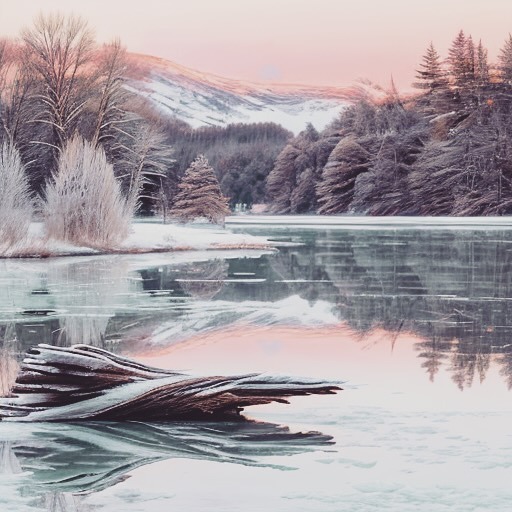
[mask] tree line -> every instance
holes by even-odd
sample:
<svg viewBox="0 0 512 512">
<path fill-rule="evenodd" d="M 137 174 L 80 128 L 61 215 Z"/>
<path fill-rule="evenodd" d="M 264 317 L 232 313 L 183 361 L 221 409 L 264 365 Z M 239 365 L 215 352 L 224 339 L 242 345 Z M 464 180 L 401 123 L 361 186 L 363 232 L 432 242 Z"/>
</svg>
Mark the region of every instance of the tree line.
<svg viewBox="0 0 512 512">
<path fill-rule="evenodd" d="M 356 103 L 342 111 L 339 117 L 320 134 L 311 126 L 288 143 L 278 157 L 267 181 L 267 192 L 271 211 L 278 213 L 297 213 L 316 212 L 322 214 L 354 213 L 376 215 L 502 215 L 512 213 L 512 117 L 512 35 L 505 42 L 494 65 L 488 61 L 488 52 L 481 42 L 475 44 L 471 36 L 460 31 L 452 42 L 446 59 L 442 59 L 433 44 L 429 45 L 417 70 L 415 86 L 420 92 L 412 97 L 401 96 L 392 82 L 388 90 L 377 89 L 370 93 L 365 89 Z"/>
<path fill-rule="evenodd" d="M 169 173 L 163 184 L 165 196 L 171 204 L 174 200 L 178 181 L 189 166 L 191 161 L 199 154 L 203 154 L 207 159 L 214 170 L 219 181 L 223 195 L 227 197 L 231 208 L 240 203 L 250 206 L 256 203 L 264 203 L 266 199 L 266 180 L 274 166 L 276 158 L 289 140 L 293 138 L 293 134 L 276 123 L 231 124 L 227 126 L 209 126 L 193 129 L 182 122 L 168 121 L 164 129 L 168 143 L 174 148 L 173 155 L 174 160 L 173 173 Z"/>
</svg>

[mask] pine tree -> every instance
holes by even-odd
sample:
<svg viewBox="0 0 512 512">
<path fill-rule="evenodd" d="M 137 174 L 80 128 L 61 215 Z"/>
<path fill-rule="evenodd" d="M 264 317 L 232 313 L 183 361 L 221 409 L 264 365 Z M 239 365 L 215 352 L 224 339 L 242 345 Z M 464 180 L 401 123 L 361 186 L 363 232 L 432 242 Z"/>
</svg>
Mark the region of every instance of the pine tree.
<svg viewBox="0 0 512 512">
<path fill-rule="evenodd" d="M 182 222 L 193 220 L 199 218 L 207 218 L 211 223 L 222 224 L 226 215 L 230 212 L 227 199 L 222 195 L 218 180 L 213 169 L 209 164 L 208 160 L 202 155 L 199 155 L 185 172 L 181 182 L 180 182 L 174 204 L 169 214 Z"/>
<path fill-rule="evenodd" d="M 473 40 L 471 35 L 468 35 L 466 43 L 466 78 L 465 76 L 467 82 L 473 81 L 475 78 L 476 59 L 475 56 L 475 48 Z"/>
<path fill-rule="evenodd" d="M 462 85 L 466 83 L 468 77 L 470 64 L 468 61 L 468 49 L 469 43 L 462 29 L 453 42 L 449 50 L 448 62 L 450 66 L 450 71 L 456 85 Z"/>
<path fill-rule="evenodd" d="M 499 57 L 499 68 L 503 81 L 508 83 L 512 83 L 512 35 L 509 34 L 508 38 L 501 49 Z"/>
<path fill-rule="evenodd" d="M 489 82 L 489 73 L 488 54 L 487 50 L 483 46 L 480 39 L 476 52 L 475 77 L 480 84 L 484 84 Z"/>
<path fill-rule="evenodd" d="M 320 182 L 317 187 L 318 213 L 323 214 L 332 214 L 345 213 L 349 208 L 353 198 L 356 179 L 360 174 L 368 171 L 370 158 L 370 154 L 362 147 L 354 136 L 349 136 L 342 139 L 334 149 L 331 154 L 328 161 L 323 170 Z"/>
<path fill-rule="evenodd" d="M 316 203 L 315 188 L 316 184 L 320 147 L 318 143 L 320 136 L 318 132 L 310 122 L 304 130 L 286 145 L 278 157 L 274 166 L 267 179 L 267 195 L 271 204 L 270 209 L 272 213 L 284 214 L 293 213 L 305 213 L 315 211 Z"/>
<path fill-rule="evenodd" d="M 420 70 L 418 68 L 416 78 L 419 80 L 413 85 L 420 89 L 425 89 L 429 92 L 446 85 L 446 79 L 444 71 L 441 64 L 441 59 L 432 42 L 428 47 L 425 54 L 422 58 L 422 63 L 420 63 Z"/>
<path fill-rule="evenodd" d="M 291 213 L 291 205 L 290 201 L 291 195 L 296 185 L 296 173 L 295 164 L 296 160 L 301 154 L 301 149 L 295 145 L 296 139 L 294 139 L 281 151 L 276 160 L 274 167 L 267 177 L 266 188 L 267 197 L 269 198 L 272 213 L 283 214 Z"/>
</svg>

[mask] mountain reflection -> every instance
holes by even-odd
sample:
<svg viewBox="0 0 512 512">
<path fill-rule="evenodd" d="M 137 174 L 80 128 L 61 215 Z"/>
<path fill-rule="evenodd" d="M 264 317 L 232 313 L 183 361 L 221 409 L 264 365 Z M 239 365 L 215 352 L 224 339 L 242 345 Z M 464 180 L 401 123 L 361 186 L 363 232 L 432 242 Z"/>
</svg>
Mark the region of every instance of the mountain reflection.
<svg viewBox="0 0 512 512">
<path fill-rule="evenodd" d="M 241 322 L 252 325 L 297 325 L 346 323 L 363 336 L 374 328 L 381 328 L 391 332 L 412 332 L 424 341 L 415 344 L 420 365 L 433 382 L 441 367 L 448 369 L 455 385 L 464 390 L 477 380 L 483 381 L 490 367 L 497 364 L 508 387 L 512 387 L 512 231 L 396 230 L 292 229 L 284 228 L 271 231 L 277 238 L 302 242 L 302 246 L 281 246 L 279 252 L 254 258 L 212 259 L 205 261 L 169 264 L 138 264 L 138 258 L 93 258 L 36 265 L 23 262 L 0 262 L 0 275 L 5 291 L 0 298 L 0 340 L 5 353 L 0 359 L 5 363 L 20 357 L 29 346 L 42 342 L 57 344 L 90 343 L 116 352 L 155 338 L 160 343 L 175 343 L 204 330 L 223 328 Z M 268 234 L 268 230 L 253 228 L 255 234 Z M 2 391 L 6 386 L 9 377 L 2 377 Z"/>
</svg>

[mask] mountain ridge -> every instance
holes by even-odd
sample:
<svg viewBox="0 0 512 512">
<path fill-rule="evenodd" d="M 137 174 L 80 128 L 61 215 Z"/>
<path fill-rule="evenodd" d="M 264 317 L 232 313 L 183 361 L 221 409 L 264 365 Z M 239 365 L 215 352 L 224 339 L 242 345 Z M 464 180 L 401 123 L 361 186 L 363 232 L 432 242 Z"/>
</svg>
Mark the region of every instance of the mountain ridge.
<svg viewBox="0 0 512 512">
<path fill-rule="evenodd" d="M 130 53 L 128 57 L 128 67 L 126 87 L 130 91 L 146 98 L 163 113 L 175 117 L 188 123 L 195 128 L 201 126 L 224 126 L 232 123 L 275 122 L 296 133 L 302 130 L 309 121 L 318 129 L 322 129 L 337 116 L 340 110 L 350 104 L 357 95 L 356 89 L 352 87 L 316 86 L 298 84 L 260 83 L 233 79 L 195 70 L 162 58 L 140 54 Z"/>
</svg>

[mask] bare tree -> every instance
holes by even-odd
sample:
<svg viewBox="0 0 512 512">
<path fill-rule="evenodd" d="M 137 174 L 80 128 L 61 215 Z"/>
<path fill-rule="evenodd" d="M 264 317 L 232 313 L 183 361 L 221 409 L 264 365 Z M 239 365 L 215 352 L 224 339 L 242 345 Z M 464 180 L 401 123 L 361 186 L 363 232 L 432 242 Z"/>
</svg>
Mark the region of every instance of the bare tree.
<svg viewBox="0 0 512 512">
<path fill-rule="evenodd" d="M 114 40 L 112 43 L 105 45 L 99 55 L 98 62 L 98 82 L 100 94 L 97 104 L 97 113 L 93 133 L 91 139 L 93 145 L 101 144 L 105 146 L 115 137 L 115 128 L 122 123 L 125 117 L 125 95 L 123 89 L 123 78 L 126 68 L 126 51 L 119 40 Z"/>
<path fill-rule="evenodd" d="M 119 151 L 122 156 L 115 165 L 123 173 L 121 177 L 126 185 L 127 206 L 134 216 L 140 205 L 140 199 L 146 196 L 145 191 L 153 185 L 157 188 L 156 181 L 160 184 L 167 176 L 169 167 L 173 161 L 172 156 L 172 148 L 167 144 L 164 136 L 158 126 L 151 125 L 140 119 L 123 129 L 117 126 L 117 132 L 124 136 L 124 140 L 120 140 L 118 144 Z M 158 200 L 158 198 L 149 196 L 149 200 Z M 163 189 L 161 193 L 165 195 Z"/>
<path fill-rule="evenodd" d="M 86 103 L 91 75 L 87 68 L 92 56 L 93 44 L 92 33 L 83 19 L 74 16 L 66 17 L 56 14 L 47 16 L 39 15 L 35 20 L 33 27 L 22 31 L 22 37 L 25 47 L 25 58 L 28 65 L 40 83 L 37 94 L 41 109 L 33 120 L 37 123 L 48 124 L 51 128 L 52 138 L 47 141 L 34 141 L 43 144 L 50 145 L 54 150 L 54 156 L 56 160 L 58 151 L 63 148 L 68 138 L 73 132 Z"/>
</svg>

